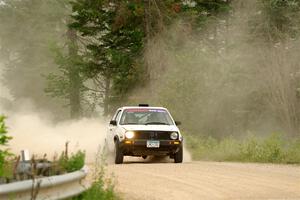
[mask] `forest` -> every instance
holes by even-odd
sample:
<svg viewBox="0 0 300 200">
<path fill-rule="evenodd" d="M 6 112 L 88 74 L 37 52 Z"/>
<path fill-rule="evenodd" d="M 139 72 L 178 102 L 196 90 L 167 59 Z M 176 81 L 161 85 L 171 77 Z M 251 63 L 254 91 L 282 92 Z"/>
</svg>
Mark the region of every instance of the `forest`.
<svg viewBox="0 0 300 200">
<path fill-rule="evenodd" d="M 167 107 L 177 120 L 181 120 L 184 132 L 190 135 L 209 136 L 219 139 L 229 136 L 241 138 L 249 134 L 265 136 L 274 133 L 280 133 L 290 138 L 299 137 L 300 101 L 299 30 L 300 1 L 296 0 L 169 0 L 162 1 L 152 0 L 21 0 L 0 0 L 0 59 L 2 71 L 1 83 L 11 94 L 7 97 L 0 94 L 0 106 L 13 110 L 25 101 L 31 101 L 37 111 L 46 110 L 56 115 L 56 121 L 86 117 L 111 116 L 117 107 L 125 105 L 136 105 L 140 103 Z"/>
</svg>

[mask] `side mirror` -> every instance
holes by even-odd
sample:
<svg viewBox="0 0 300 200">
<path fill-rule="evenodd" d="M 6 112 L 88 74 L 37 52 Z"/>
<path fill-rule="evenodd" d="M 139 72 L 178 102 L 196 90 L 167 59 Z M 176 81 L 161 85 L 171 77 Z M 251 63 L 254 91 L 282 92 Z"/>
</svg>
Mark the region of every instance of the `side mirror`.
<svg viewBox="0 0 300 200">
<path fill-rule="evenodd" d="M 181 122 L 179 121 L 175 121 L 176 126 L 182 125 L 181 124 Z"/>
<path fill-rule="evenodd" d="M 117 121 L 115 120 L 111 120 L 109 124 L 115 126 L 117 125 Z"/>
</svg>

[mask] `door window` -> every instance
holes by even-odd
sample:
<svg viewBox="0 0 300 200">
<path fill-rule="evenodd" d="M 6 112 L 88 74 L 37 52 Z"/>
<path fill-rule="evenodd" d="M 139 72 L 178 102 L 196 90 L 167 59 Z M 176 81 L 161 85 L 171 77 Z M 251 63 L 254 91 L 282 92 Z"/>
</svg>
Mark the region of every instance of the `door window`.
<svg viewBox="0 0 300 200">
<path fill-rule="evenodd" d="M 119 122 L 121 114 L 121 110 L 118 110 L 116 114 L 113 119 L 113 120 L 117 120 L 115 121 Z"/>
</svg>

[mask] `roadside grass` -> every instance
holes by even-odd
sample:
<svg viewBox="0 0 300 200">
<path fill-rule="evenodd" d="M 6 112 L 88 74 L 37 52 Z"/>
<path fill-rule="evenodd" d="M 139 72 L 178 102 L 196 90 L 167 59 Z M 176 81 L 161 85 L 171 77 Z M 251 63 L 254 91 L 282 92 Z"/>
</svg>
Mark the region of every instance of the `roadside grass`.
<svg viewBox="0 0 300 200">
<path fill-rule="evenodd" d="M 212 137 L 185 136 L 187 147 L 190 151 L 194 160 L 221 161 L 253 162 L 268 163 L 277 163 L 296 164 L 300 164 L 300 138 L 294 139 L 290 138 L 286 138 L 279 134 L 273 134 L 269 136 L 264 138 L 256 136 L 251 135 L 243 139 L 238 139 L 231 137 L 227 137 L 223 139 L 219 140 Z"/>
<path fill-rule="evenodd" d="M 99 148 L 99 150 L 96 156 L 94 167 L 92 173 L 92 177 L 91 184 L 88 190 L 87 190 L 78 196 L 74 197 L 70 200 L 119 200 L 121 199 L 120 195 L 117 194 L 115 190 L 115 186 L 114 177 L 113 175 L 108 176 L 106 170 L 107 164 L 106 159 L 107 161 L 107 154 L 106 154 L 104 149 Z"/>
<path fill-rule="evenodd" d="M 116 194 L 114 184 L 111 178 L 105 178 L 105 171 L 103 168 L 102 170 L 98 175 L 97 179 L 93 180 L 92 184 L 91 184 L 90 188 L 83 193 L 76 197 L 72 198 L 72 200 L 117 200 L 121 198 Z"/>
</svg>

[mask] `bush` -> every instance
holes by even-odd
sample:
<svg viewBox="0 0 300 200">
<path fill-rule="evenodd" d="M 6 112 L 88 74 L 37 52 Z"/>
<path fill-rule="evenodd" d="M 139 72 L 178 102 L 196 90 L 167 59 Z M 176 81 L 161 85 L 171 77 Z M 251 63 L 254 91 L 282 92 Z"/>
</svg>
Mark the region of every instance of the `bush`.
<svg viewBox="0 0 300 200">
<path fill-rule="evenodd" d="M 241 160 L 243 161 L 258 162 L 264 162 L 279 163 L 283 161 L 284 153 L 284 146 L 282 138 L 278 135 L 274 134 L 262 140 L 259 140 L 259 139 L 252 136 L 248 138 L 242 143 L 241 148 Z"/>
<path fill-rule="evenodd" d="M 63 168 L 63 170 L 64 170 L 69 173 L 72 172 L 82 169 L 83 165 L 84 167 L 85 159 L 85 152 L 80 150 L 75 153 L 76 154 L 71 154 L 71 157 L 69 157 L 63 153 L 62 154 L 59 159 L 59 166 Z"/>
<path fill-rule="evenodd" d="M 7 133 L 7 128 L 5 124 L 5 118 L 4 116 L 0 116 L 0 146 L 1 148 L 5 147 L 12 138 L 13 137 L 8 136 Z M 13 155 L 6 149 L 0 149 L 0 177 L 2 177 L 4 175 L 5 171 L 5 167 L 4 167 L 7 157 Z"/>
<path fill-rule="evenodd" d="M 265 138 L 261 138 L 253 136 L 250 136 L 244 139 L 239 140 L 232 137 L 228 137 L 221 140 L 216 139 L 211 137 L 204 138 L 199 137 L 195 138 L 191 136 L 186 137 L 187 141 L 187 145 L 191 152 L 194 160 L 200 160 L 227 161 L 256 162 L 275 163 L 300 163 L 300 139 L 296 140 L 288 139 L 285 138 L 281 135 L 277 134 L 273 134 Z"/>
<path fill-rule="evenodd" d="M 289 163 L 293 164 L 296 163 L 300 163 L 300 138 L 298 139 L 297 139 L 290 143 L 289 147 L 283 158 L 283 162 L 285 163 Z"/>
</svg>

